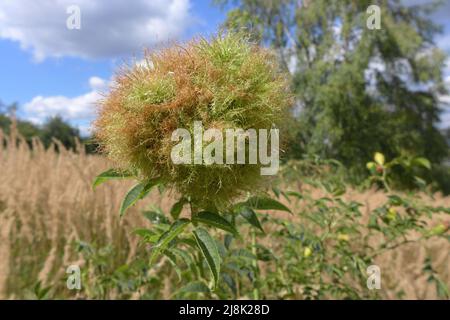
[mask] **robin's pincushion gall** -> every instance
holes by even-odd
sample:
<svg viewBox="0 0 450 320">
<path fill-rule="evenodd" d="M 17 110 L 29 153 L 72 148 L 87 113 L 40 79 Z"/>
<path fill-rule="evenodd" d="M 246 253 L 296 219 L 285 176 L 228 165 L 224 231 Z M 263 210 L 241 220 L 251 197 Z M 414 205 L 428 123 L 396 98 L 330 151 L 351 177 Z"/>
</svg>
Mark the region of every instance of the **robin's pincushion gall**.
<svg viewBox="0 0 450 320">
<path fill-rule="evenodd" d="M 194 121 L 201 121 L 204 128 L 270 129 L 279 125 L 283 120 L 292 101 L 285 75 L 281 72 L 274 55 L 269 51 L 249 43 L 245 38 L 228 33 L 208 41 L 203 39 L 191 42 L 183 46 L 176 45 L 156 52 L 147 52 L 143 63 L 124 68 L 116 76 L 109 92 L 99 104 L 99 114 L 94 126 L 96 136 L 103 152 L 121 168 L 133 171 L 142 181 L 158 178 L 169 187 L 173 187 L 200 207 L 205 208 L 212 204 L 217 207 L 224 207 L 244 192 L 258 190 L 266 179 L 260 173 L 261 164 L 214 164 L 210 165 L 174 164 L 171 158 L 171 150 L 175 143 L 171 140 L 174 129 L 184 128 L 192 132 Z"/>
</svg>

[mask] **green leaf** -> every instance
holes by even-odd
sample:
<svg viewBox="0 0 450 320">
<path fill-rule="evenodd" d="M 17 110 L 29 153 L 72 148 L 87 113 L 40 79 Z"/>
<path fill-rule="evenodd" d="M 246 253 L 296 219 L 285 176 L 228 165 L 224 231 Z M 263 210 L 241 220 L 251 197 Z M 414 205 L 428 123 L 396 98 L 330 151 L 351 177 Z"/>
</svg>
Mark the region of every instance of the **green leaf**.
<svg viewBox="0 0 450 320">
<path fill-rule="evenodd" d="M 227 273 L 223 273 L 222 276 L 224 281 L 231 290 L 234 296 L 238 295 L 237 294 L 237 286 L 235 281 L 231 275 Z"/>
<path fill-rule="evenodd" d="M 194 281 L 187 284 L 187 285 L 183 287 L 174 294 L 175 295 L 185 293 L 210 293 L 210 289 L 209 288 L 204 282 L 200 281 Z"/>
<path fill-rule="evenodd" d="M 263 261 L 268 261 L 275 260 L 276 258 L 272 251 L 266 247 L 257 244 L 255 245 L 256 249 L 257 259 Z"/>
<path fill-rule="evenodd" d="M 188 219 L 182 219 L 178 220 L 173 223 L 168 231 L 162 234 L 158 241 L 153 248 L 153 250 L 152 254 L 150 258 L 150 264 L 153 264 L 154 261 L 159 254 L 168 247 L 169 243 L 174 239 L 187 227 L 190 222 Z"/>
<path fill-rule="evenodd" d="M 255 211 L 248 207 L 244 206 L 240 208 L 239 212 L 242 217 L 249 223 L 253 226 L 265 233 L 259 221 L 255 212 Z"/>
<path fill-rule="evenodd" d="M 414 178 L 416 185 L 420 188 L 425 188 L 427 184 L 425 180 L 417 176 L 414 176 Z"/>
<path fill-rule="evenodd" d="M 160 234 L 148 229 L 135 229 L 132 233 L 139 236 L 143 239 L 144 242 L 154 244 L 152 243 L 156 243 L 160 237 Z"/>
<path fill-rule="evenodd" d="M 425 158 L 421 157 L 417 157 L 412 160 L 412 164 L 416 165 L 417 166 L 422 166 L 430 170 L 431 168 L 431 164 L 429 160 Z"/>
<path fill-rule="evenodd" d="M 194 249 L 197 249 L 197 243 L 194 237 L 191 237 L 187 238 L 180 238 L 178 242 L 186 245 Z"/>
<path fill-rule="evenodd" d="M 170 213 L 174 220 L 178 219 L 181 212 L 183 208 L 183 207 L 187 202 L 188 201 L 184 198 L 181 198 L 180 200 L 173 205 L 170 211 Z"/>
<path fill-rule="evenodd" d="M 267 197 L 263 197 L 255 196 L 247 200 L 244 204 L 249 207 L 256 210 L 274 210 L 285 211 L 291 213 L 292 213 L 290 209 L 288 208 L 283 204 L 276 200 Z"/>
<path fill-rule="evenodd" d="M 397 195 L 390 195 L 388 196 L 389 200 L 389 204 L 393 206 L 409 206 L 408 202 L 404 199 Z"/>
<path fill-rule="evenodd" d="M 169 250 L 166 250 L 165 249 L 164 254 L 168 259 L 170 263 L 174 269 L 178 277 L 178 282 L 181 282 L 182 278 L 181 274 L 181 270 L 179 266 L 177 264 L 177 260 L 175 255 Z"/>
<path fill-rule="evenodd" d="M 179 258 L 188 266 L 189 266 L 194 263 L 194 260 L 189 253 L 185 250 L 180 249 L 176 248 L 172 248 L 171 251 L 172 254 Z"/>
<path fill-rule="evenodd" d="M 216 288 L 218 284 L 220 272 L 220 263 L 221 263 L 219 254 L 217 246 L 214 240 L 205 229 L 201 228 L 197 228 L 197 229 L 193 231 L 197 244 L 206 260 L 211 272 L 214 279 L 214 287 Z"/>
<path fill-rule="evenodd" d="M 232 234 L 237 236 L 239 234 L 238 233 L 234 226 L 224 218 L 218 214 L 216 213 L 204 211 L 195 215 L 192 219 L 193 222 L 203 223 L 204 224 L 221 229 Z"/>
<path fill-rule="evenodd" d="M 226 234 L 224 238 L 224 245 L 226 249 L 229 249 L 231 245 L 231 243 L 233 239 L 233 237 L 231 235 L 227 234 Z"/>
<path fill-rule="evenodd" d="M 303 199 L 304 198 L 303 195 L 298 192 L 294 191 L 288 191 L 284 192 L 286 194 L 284 195 L 291 196 L 295 197 L 299 199 Z"/>
<path fill-rule="evenodd" d="M 153 236 L 155 235 L 155 232 L 151 230 L 142 228 L 134 229 L 132 233 L 142 237 Z"/>
<path fill-rule="evenodd" d="M 447 299 L 450 297 L 449 291 L 446 284 L 439 278 L 435 277 L 435 281 L 436 289 L 437 293 L 440 298 Z"/>
<path fill-rule="evenodd" d="M 132 176 L 133 175 L 129 172 L 125 171 L 119 171 L 115 169 L 110 169 L 98 175 L 94 180 L 93 185 L 94 190 L 98 185 L 99 185 L 109 180 L 116 179 L 122 179 L 131 178 Z"/>
<path fill-rule="evenodd" d="M 231 253 L 232 256 L 238 258 L 242 258 L 252 260 L 256 260 L 257 258 L 253 253 L 248 250 L 244 249 L 235 249 L 237 250 L 233 250 Z"/>
<path fill-rule="evenodd" d="M 368 228 L 379 230 L 379 225 L 377 220 L 377 216 L 375 214 L 371 214 L 373 215 L 370 215 L 369 219 Z"/>
<path fill-rule="evenodd" d="M 272 190 L 276 197 L 278 198 L 280 197 L 281 191 L 280 189 L 276 187 L 272 187 Z"/>
<path fill-rule="evenodd" d="M 151 180 L 151 181 L 143 183 L 139 183 L 132 187 L 125 196 L 121 204 L 120 210 L 120 214 L 121 218 L 123 216 L 127 209 L 136 204 L 137 201 L 143 198 L 149 193 L 153 186 L 157 185 L 159 181 L 155 180 Z"/>
</svg>

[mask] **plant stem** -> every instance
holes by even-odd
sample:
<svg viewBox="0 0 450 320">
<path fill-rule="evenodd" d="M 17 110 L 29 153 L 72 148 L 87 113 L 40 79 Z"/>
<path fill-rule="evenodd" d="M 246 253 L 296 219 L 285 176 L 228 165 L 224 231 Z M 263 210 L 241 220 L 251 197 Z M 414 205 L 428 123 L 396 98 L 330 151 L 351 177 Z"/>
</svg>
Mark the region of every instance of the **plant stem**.
<svg viewBox="0 0 450 320">
<path fill-rule="evenodd" d="M 193 217 L 198 213 L 197 207 L 196 209 L 195 207 L 190 200 L 189 202 L 191 213 L 191 221 L 193 221 Z M 194 222 L 194 224 L 193 222 L 194 226 L 197 226 L 197 223 Z"/>
<path fill-rule="evenodd" d="M 391 193 L 391 190 L 387 182 L 387 172 L 386 174 L 387 169 L 383 169 L 382 182 L 388 193 Z"/>
<path fill-rule="evenodd" d="M 256 232 L 253 228 L 251 231 L 252 249 L 252 253 L 255 257 L 256 258 L 252 262 L 255 274 L 255 279 L 258 279 L 259 275 L 258 263 L 257 262 L 256 255 L 257 257 L 256 242 Z M 254 281 L 256 285 L 255 286 L 253 292 L 254 300 L 259 300 L 260 298 L 260 294 L 258 286 L 259 286 L 259 281 Z"/>
</svg>

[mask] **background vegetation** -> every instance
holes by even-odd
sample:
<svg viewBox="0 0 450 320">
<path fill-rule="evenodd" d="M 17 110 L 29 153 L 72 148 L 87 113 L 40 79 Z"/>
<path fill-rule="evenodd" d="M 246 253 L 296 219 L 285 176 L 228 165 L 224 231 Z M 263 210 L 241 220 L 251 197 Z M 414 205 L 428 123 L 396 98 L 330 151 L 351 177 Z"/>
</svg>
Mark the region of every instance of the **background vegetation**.
<svg viewBox="0 0 450 320">
<path fill-rule="evenodd" d="M 120 219 L 118 214 L 123 196 L 132 185 L 131 181 L 114 181 L 92 190 L 92 177 L 111 165 L 101 156 L 85 154 L 81 145 L 78 152 L 68 151 L 61 145 L 58 153 L 53 147 L 46 150 L 39 140 L 34 139 L 32 151 L 24 140 L 16 147 L 11 137 L 1 136 L 9 146 L 0 153 L 0 227 L 0 297 L 12 299 L 81 298 L 101 299 L 108 298 L 138 299 L 199 298 L 262 298 L 285 299 L 328 298 L 404 298 L 413 299 L 448 298 L 448 286 L 450 282 L 448 229 L 450 200 L 438 194 L 431 197 L 425 193 L 388 193 L 373 188 L 361 190 L 345 187 L 342 183 L 340 168 L 336 163 L 314 159 L 291 163 L 284 168 L 277 187 L 269 194 L 292 211 L 256 210 L 259 223 L 239 217 L 238 225 L 242 237 L 234 238 L 222 230 L 210 231 L 217 240 L 223 261 L 219 291 L 211 293 L 204 279 L 209 277 L 207 264 L 203 265 L 203 277 L 191 262 L 199 256 L 187 256 L 177 250 L 180 267 L 175 269 L 169 256 L 164 256 L 150 268 L 148 262 L 153 247 L 142 244 L 142 237 L 151 236 L 151 231 L 166 230 L 178 197 L 174 194 L 161 195 L 157 188 L 145 199 L 130 209 L 125 218 Z M 72 264 L 80 265 L 82 272 L 82 290 L 67 290 L 65 269 Z M 366 286 L 366 265 L 379 264 L 382 274 L 382 290 L 368 290 Z M 180 213 L 181 218 L 188 217 L 189 210 L 186 206 Z M 183 252 L 191 253 L 188 243 Z"/>
<path fill-rule="evenodd" d="M 366 30 L 366 9 L 371 1 L 305 1 L 301 11 L 292 0 L 261 1 L 249 0 L 215 1 L 230 11 L 224 27 L 247 34 L 256 42 L 275 50 L 284 69 L 290 72 L 289 80 L 297 101 L 292 116 L 281 129 L 289 138 L 284 155 L 282 170 L 264 196 L 266 200 L 257 202 L 245 197 L 220 218 L 206 214 L 193 215 L 179 194 L 164 192 L 163 188 L 154 188 L 121 219 L 118 214 L 123 208 L 122 198 L 133 184 L 129 181 L 113 181 L 92 190 L 93 178 L 113 165 L 102 156 L 94 153 L 95 145 L 86 146 L 78 131 L 56 116 L 40 126 L 9 116 L 15 107 L 0 109 L 0 298 L 50 298 L 131 299 L 206 298 L 322 299 L 327 298 L 348 299 L 407 298 L 412 299 L 449 298 L 450 272 L 449 216 L 450 208 L 449 129 L 442 130 L 437 126 L 442 109 L 438 97 L 446 93 L 442 73 L 445 56 L 432 42 L 439 29 L 426 17 L 431 7 L 405 7 L 398 1 L 382 1 L 382 30 Z M 66 287 L 66 268 L 73 264 L 81 265 L 83 290 L 73 292 Z M 373 264 L 380 266 L 382 274 L 382 290 L 368 290 L 366 267 Z M 215 253 L 209 257 L 198 247 L 206 237 L 198 232 L 198 225 L 210 233 Z M 190 236 L 177 231 L 179 227 L 194 234 Z"/>
<path fill-rule="evenodd" d="M 406 6 L 400 1 L 377 1 L 381 9 L 381 29 L 369 30 L 366 25 L 368 16 L 367 9 L 374 1 L 330 0 L 303 1 L 301 6 L 294 0 L 257 1 L 253 0 L 232 1 L 218 0 L 218 4 L 230 8 L 225 26 L 230 29 L 242 31 L 251 34 L 254 40 L 277 51 L 281 61 L 292 73 L 292 87 L 297 99 L 296 112 L 300 115 L 295 119 L 293 143 L 288 151 L 289 156 L 298 158 L 305 154 L 337 159 L 348 168 L 352 179 L 360 182 L 367 174 L 364 165 L 368 157 L 379 150 L 391 158 L 403 155 L 421 155 L 438 164 L 448 157 L 448 146 L 442 133 L 437 127 L 442 107 L 439 102 L 439 96 L 447 92 L 442 73 L 446 56 L 434 43 L 434 37 L 442 30 L 429 19 L 429 13 L 439 8 L 439 3 L 428 5 Z M 437 182 L 448 192 L 448 171 L 436 166 L 435 170 L 446 175 Z"/>
<path fill-rule="evenodd" d="M 16 120 L 15 124 L 18 132 L 27 142 L 31 147 L 33 138 L 37 137 L 42 141 L 44 146 L 47 148 L 51 145 L 54 139 L 59 140 L 67 149 L 75 149 L 77 140 L 84 143 L 88 152 L 95 152 L 96 148 L 94 143 L 90 137 L 82 137 L 79 130 L 68 123 L 60 116 L 55 116 L 55 117 L 47 119 L 43 125 L 36 125 L 29 121 L 20 119 Z M 0 129 L 6 134 L 10 134 L 12 122 L 11 118 L 15 118 L 15 114 L 19 107 L 16 103 L 8 106 L 3 104 L 0 100 Z"/>
</svg>

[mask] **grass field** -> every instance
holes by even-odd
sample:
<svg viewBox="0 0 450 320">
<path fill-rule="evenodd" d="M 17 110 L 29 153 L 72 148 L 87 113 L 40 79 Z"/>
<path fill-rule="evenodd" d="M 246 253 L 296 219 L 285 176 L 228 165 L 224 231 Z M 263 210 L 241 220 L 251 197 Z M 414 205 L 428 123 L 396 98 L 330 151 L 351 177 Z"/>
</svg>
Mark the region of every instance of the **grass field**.
<svg viewBox="0 0 450 320">
<path fill-rule="evenodd" d="M 16 138 L 0 136 L 0 141 L 9 142 L 0 150 L 0 299 L 36 298 L 36 285 L 39 281 L 41 287 L 49 287 L 54 297 L 71 299 L 89 297 L 89 292 L 82 291 L 77 293 L 64 288 L 66 267 L 73 264 L 85 265 L 84 257 L 76 248 L 76 241 L 82 241 L 102 247 L 110 244 L 114 249 L 108 262 L 117 266 L 132 262 L 136 255 L 144 249 L 139 246 L 139 238 L 131 232 L 135 228 L 150 224 L 139 212 L 143 209 L 153 205 L 168 211 L 174 201 L 174 197 L 162 196 L 156 191 L 148 198 L 130 210 L 125 218 L 119 219 L 118 212 L 121 200 L 132 182 L 112 182 L 92 190 L 92 179 L 111 165 L 104 157 L 68 151 L 56 142 L 53 148 L 45 150 L 38 141 L 34 141 L 32 151 L 24 141 L 17 146 L 11 142 Z M 408 244 L 381 256 L 377 262 L 383 270 L 383 287 L 381 293 L 382 298 L 397 298 L 398 292 L 403 291 L 402 297 L 409 299 L 425 299 L 436 298 L 436 291 L 422 271 L 422 265 L 426 255 L 433 256 L 433 267 L 438 271 L 443 282 L 450 286 L 449 242 L 442 239 L 429 239 L 420 244 Z M 368 212 L 387 199 L 381 191 L 368 190 L 362 192 L 348 191 L 344 197 L 363 203 L 363 212 Z M 173 276 L 169 271 L 160 274 L 163 285 L 154 290 L 161 291 L 159 297 L 168 298 Z M 424 200 L 436 205 L 450 207 L 450 198 L 437 195 L 435 200 Z M 284 243 L 273 243 L 270 238 L 264 239 L 275 252 Z M 112 291 L 103 295 L 109 298 L 118 297 L 118 292 Z M 320 197 L 320 191 L 311 191 L 313 197 Z M 288 204 L 295 207 L 302 207 L 302 202 Z M 141 293 L 137 292 L 130 298 L 139 298 Z M 294 222 L 302 224 L 301 218 L 296 217 Z M 432 218 L 440 221 L 448 217 Z"/>
</svg>

